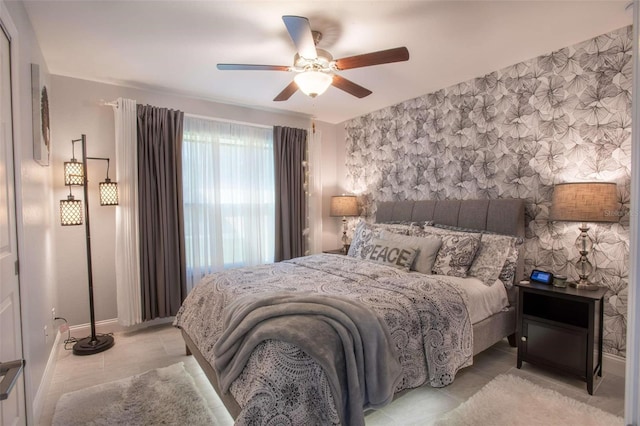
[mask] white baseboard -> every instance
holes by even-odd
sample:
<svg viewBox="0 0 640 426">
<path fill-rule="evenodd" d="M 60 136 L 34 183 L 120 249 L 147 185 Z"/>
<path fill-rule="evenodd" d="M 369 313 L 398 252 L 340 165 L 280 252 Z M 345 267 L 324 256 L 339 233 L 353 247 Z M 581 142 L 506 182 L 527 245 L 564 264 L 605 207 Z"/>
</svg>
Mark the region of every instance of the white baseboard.
<svg viewBox="0 0 640 426">
<path fill-rule="evenodd" d="M 44 406 L 44 402 L 52 381 L 57 359 L 58 344 L 61 339 L 61 335 L 57 331 L 53 345 L 48 358 L 40 385 L 34 397 L 33 402 L 32 413 L 34 419 L 40 419 Z"/>
<path fill-rule="evenodd" d="M 130 332 L 140 330 L 149 327 L 173 322 L 174 317 L 166 317 L 144 322 L 133 326 L 123 326 L 119 324 L 117 319 L 113 319 L 98 321 L 96 323 L 96 333 L 105 334 L 119 332 Z M 90 323 L 76 325 L 68 327 L 72 336 L 78 338 L 83 338 L 90 335 Z"/>
<path fill-rule="evenodd" d="M 125 328 L 119 325 L 117 319 L 109 319 L 109 320 L 96 321 L 96 333 L 104 334 L 117 332 L 121 331 Z M 90 322 L 85 324 L 74 325 L 69 327 L 70 334 L 71 336 L 80 339 L 89 336 L 91 333 Z"/>
<path fill-rule="evenodd" d="M 607 353 L 603 353 L 603 373 L 615 375 L 624 378 L 625 376 L 625 358 L 615 355 Z"/>
<path fill-rule="evenodd" d="M 49 390 L 53 377 L 57 361 L 58 345 L 62 343 L 67 337 L 67 332 L 61 333 L 58 328 L 53 345 L 46 364 L 41 383 L 33 400 L 33 419 L 40 419 L 44 406 L 45 398 Z M 152 326 L 174 322 L 174 317 L 167 317 L 145 322 L 134 326 L 126 327 L 119 324 L 117 319 L 104 320 L 96 322 L 96 332 L 102 334 L 126 331 L 128 332 L 143 329 Z M 70 335 L 77 338 L 83 338 L 90 335 L 90 324 L 86 323 L 69 327 Z"/>
</svg>

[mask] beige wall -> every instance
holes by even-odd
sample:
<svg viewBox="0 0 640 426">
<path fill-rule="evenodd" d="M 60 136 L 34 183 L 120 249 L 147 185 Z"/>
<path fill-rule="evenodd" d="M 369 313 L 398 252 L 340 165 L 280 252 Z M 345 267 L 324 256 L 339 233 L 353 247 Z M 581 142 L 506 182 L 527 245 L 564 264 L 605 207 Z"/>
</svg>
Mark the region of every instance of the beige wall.
<svg viewBox="0 0 640 426">
<path fill-rule="evenodd" d="M 341 222 L 339 218 L 329 216 L 329 205 L 331 196 L 347 193 L 349 189 L 345 187 L 346 181 L 345 154 L 345 133 L 343 124 L 332 124 L 316 122 L 317 129 L 321 132 L 321 160 L 322 214 L 321 244 L 323 250 L 331 250 L 341 247 Z"/>
<path fill-rule="evenodd" d="M 25 382 L 28 422 L 34 422 L 34 412 L 41 406 L 43 394 L 39 392 L 54 338 L 51 308 L 56 305 L 55 274 L 52 251 L 52 213 L 51 168 L 41 166 L 33 160 L 31 105 L 31 63 L 39 64 L 46 84 L 48 80 L 47 69 L 32 27 L 22 3 L 12 1 L 0 4 L 3 9 L 2 15 L 12 22 L 3 22 L 11 34 L 11 48 L 17 63 L 13 64 L 17 72 L 11 76 L 17 91 L 13 92 L 14 118 L 14 150 L 18 243 L 20 266 L 20 287 L 23 343 L 23 355 L 26 360 Z M 49 336 L 45 338 L 44 329 L 46 325 Z"/>
</svg>

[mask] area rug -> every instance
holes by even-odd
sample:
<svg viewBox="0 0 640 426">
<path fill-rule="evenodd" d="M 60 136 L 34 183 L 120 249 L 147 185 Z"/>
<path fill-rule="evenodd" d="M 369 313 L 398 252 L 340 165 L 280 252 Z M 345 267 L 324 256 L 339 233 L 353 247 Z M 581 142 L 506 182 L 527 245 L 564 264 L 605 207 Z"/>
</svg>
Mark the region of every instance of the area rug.
<svg viewBox="0 0 640 426">
<path fill-rule="evenodd" d="M 487 425 L 498 426 L 569 425 L 592 426 L 623 426 L 623 419 L 586 404 L 565 396 L 555 391 L 541 387 L 526 380 L 512 375 L 500 375 L 486 385 L 474 395 L 455 409 L 439 418 L 434 424 L 438 426 Z"/>
<path fill-rule="evenodd" d="M 204 398 L 198 390 L 194 381 L 181 362 L 168 367 L 151 370 L 141 374 L 120 380 L 83 389 L 62 395 L 56 406 L 53 419 L 53 426 L 99 425 L 214 425 L 215 421 Z"/>
</svg>

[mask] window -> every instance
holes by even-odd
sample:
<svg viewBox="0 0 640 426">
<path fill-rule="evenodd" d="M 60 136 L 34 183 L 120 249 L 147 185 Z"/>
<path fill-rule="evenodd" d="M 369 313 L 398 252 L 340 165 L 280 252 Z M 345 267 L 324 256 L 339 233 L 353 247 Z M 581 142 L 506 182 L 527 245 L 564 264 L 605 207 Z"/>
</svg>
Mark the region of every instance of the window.
<svg viewBox="0 0 640 426">
<path fill-rule="evenodd" d="M 273 129 L 185 116 L 183 135 L 183 181 L 187 276 L 189 290 L 206 274 L 226 268 L 261 264 L 273 262 L 275 242 L 275 208 L 273 138 Z"/>
</svg>

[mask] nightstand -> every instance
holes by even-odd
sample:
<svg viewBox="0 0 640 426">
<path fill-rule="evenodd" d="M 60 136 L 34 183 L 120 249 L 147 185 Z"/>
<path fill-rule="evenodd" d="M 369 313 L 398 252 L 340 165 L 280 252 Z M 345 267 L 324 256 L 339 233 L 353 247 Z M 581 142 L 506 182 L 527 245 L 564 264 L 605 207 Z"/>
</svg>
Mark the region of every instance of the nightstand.
<svg viewBox="0 0 640 426">
<path fill-rule="evenodd" d="M 330 250 L 324 250 L 323 253 L 332 254 L 339 254 L 346 255 L 347 253 L 348 252 L 344 252 L 342 248 L 338 249 Z"/>
<path fill-rule="evenodd" d="M 592 396 L 594 375 L 602 376 L 603 322 L 603 299 L 607 289 L 603 288 L 594 291 L 582 290 L 570 287 L 560 288 L 549 285 L 533 283 L 519 283 L 518 310 L 518 337 L 517 368 L 521 368 L 523 361 L 533 364 L 540 365 L 559 372 L 579 376 L 587 382 L 587 390 Z"/>
</svg>

